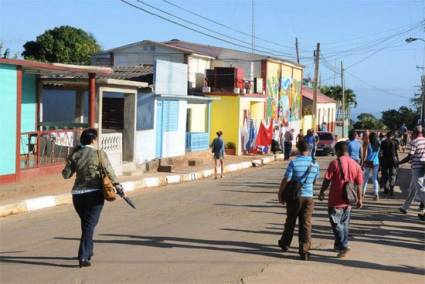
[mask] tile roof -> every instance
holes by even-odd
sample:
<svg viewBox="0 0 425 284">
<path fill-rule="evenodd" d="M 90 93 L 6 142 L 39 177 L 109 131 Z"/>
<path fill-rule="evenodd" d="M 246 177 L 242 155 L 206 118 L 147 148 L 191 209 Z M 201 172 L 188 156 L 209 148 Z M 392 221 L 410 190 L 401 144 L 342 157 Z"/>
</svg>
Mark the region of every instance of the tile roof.
<svg viewBox="0 0 425 284">
<path fill-rule="evenodd" d="M 335 103 L 337 102 L 333 99 L 323 94 L 319 91 L 318 90 L 317 97 L 317 103 Z M 313 91 L 312 89 L 305 86 L 302 86 L 302 96 L 310 100 L 313 100 Z"/>
</svg>

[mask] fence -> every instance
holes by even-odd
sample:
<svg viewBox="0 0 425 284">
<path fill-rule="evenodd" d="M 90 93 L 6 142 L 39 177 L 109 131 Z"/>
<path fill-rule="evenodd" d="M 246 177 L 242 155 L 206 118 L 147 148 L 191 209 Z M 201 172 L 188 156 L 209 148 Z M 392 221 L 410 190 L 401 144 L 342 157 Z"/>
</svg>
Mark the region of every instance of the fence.
<svg viewBox="0 0 425 284">
<path fill-rule="evenodd" d="M 21 133 L 20 152 L 21 159 L 20 161 L 21 169 L 33 168 L 65 162 L 66 158 L 70 152 L 78 143 L 78 138 L 82 130 L 83 129 L 76 129 L 68 130 L 57 130 L 41 131 L 25 132 Z"/>
<path fill-rule="evenodd" d="M 102 133 L 101 136 L 101 147 L 107 154 L 112 166 L 117 174 L 121 174 L 122 170 L 122 133 L 116 132 L 112 133 Z"/>
</svg>

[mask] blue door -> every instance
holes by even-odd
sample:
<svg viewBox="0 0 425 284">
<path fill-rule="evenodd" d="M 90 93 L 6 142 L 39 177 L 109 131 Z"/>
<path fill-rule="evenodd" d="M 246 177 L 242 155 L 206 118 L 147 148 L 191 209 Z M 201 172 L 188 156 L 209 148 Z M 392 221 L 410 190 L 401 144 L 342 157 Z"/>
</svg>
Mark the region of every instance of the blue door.
<svg viewBox="0 0 425 284">
<path fill-rule="evenodd" d="M 162 144 L 163 134 L 163 101 L 161 100 L 157 100 L 156 117 L 156 158 L 162 158 L 162 148 L 163 142 Z"/>
</svg>

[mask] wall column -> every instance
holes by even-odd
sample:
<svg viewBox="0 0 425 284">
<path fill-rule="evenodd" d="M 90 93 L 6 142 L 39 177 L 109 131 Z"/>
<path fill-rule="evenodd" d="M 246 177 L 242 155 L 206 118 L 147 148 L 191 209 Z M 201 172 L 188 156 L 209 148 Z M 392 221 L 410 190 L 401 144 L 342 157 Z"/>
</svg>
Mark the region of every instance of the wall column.
<svg viewBox="0 0 425 284">
<path fill-rule="evenodd" d="M 15 171 L 18 178 L 19 178 L 20 170 L 21 143 L 21 121 L 22 99 L 22 90 L 23 74 L 22 67 L 18 65 L 17 70 L 17 109 L 16 116 L 17 114 L 16 121 L 17 119 L 16 126 L 16 171 Z"/>
<path fill-rule="evenodd" d="M 95 126 L 95 120 L 96 108 L 95 104 L 96 92 L 96 74 L 94 73 L 89 73 L 89 120 L 89 126 L 90 128 L 94 128 Z"/>
</svg>

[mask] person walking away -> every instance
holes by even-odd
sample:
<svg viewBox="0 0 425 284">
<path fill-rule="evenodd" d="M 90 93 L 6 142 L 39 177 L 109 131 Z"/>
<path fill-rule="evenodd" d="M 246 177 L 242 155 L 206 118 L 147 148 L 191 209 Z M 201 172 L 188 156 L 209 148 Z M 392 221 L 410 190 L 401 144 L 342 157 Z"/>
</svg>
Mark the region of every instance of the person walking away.
<svg viewBox="0 0 425 284">
<path fill-rule="evenodd" d="M 211 145 L 214 161 L 214 178 L 217 179 L 217 170 L 218 162 L 220 162 L 220 170 L 221 172 L 220 177 L 223 178 L 224 164 L 224 146 L 223 133 L 221 130 L 216 133 L 217 137 L 212 141 Z"/>
<path fill-rule="evenodd" d="M 296 141 L 295 141 L 297 145 L 302 139 L 303 141 L 304 136 L 303 134 L 303 130 L 301 128 L 296 138 Z"/>
<path fill-rule="evenodd" d="M 325 191 L 330 187 L 328 199 L 328 215 L 335 239 L 334 244 L 334 248 L 339 258 L 345 257 L 347 253 L 350 249 L 349 244 L 349 229 L 351 213 L 352 208 L 348 202 L 343 197 L 344 186 L 346 182 L 350 182 L 357 186 L 357 208 L 362 208 L 362 199 L 361 186 L 363 182 L 363 178 L 362 171 L 358 163 L 349 157 L 347 144 L 341 140 L 335 146 L 335 151 L 337 158 L 330 163 L 324 177 L 324 180 L 319 195 L 319 200 L 324 200 L 325 196 Z"/>
<path fill-rule="evenodd" d="M 411 181 L 409 189 L 409 193 L 405 201 L 400 210 L 403 214 L 407 214 L 407 212 L 419 191 L 425 191 L 424 179 L 425 171 L 425 141 L 423 127 L 418 125 L 415 129 L 413 134 L 415 138 L 410 142 L 410 151 L 407 157 L 401 160 L 398 164 L 399 165 L 406 163 L 410 161 L 411 162 L 412 174 Z M 421 203 L 422 210 L 423 212 L 423 203 Z"/>
<path fill-rule="evenodd" d="M 319 175 L 320 171 L 318 164 L 311 158 L 307 143 L 304 141 L 300 141 L 296 146 L 299 153 L 297 157 L 290 162 L 280 185 L 280 189 L 278 194 L 279 202 L 284 204 L 283 195 L 287 183 L 291 180 L 296 180 L 302 184 L 297 200 L 286 203 L 287 215 L 283 233 L 280 240 L 278 242 L 279 247 L 284 251 L 288 250 L 292 241 L 294 231 L 297 219 L 298 217 L 299 227 L 299 253 L 302 260 L 309 260 L 310 254 L 309 252 L 311 245 L 312 216 L 314 207 L 313 192 L 313 185 Z"/>
<path fill-rule="evenodd" d="M 381 144 L 380 158 L 381 164 L 381 170 L 382 176 L 381 185 L 384 190 L 383 194 L 389 194 L 393 196 L 396 177 L 397 175 L 397 164 L 399 159 L 398 152 L 397 144 L 394 139 L 394 135 L 393 132 L 389 131 L 386 136 L 386 138 Z"/>
<path fill-rule="evenodd" d="M 305 141 L 308 146 L 308 150 L 312 158 L 315 159 L 315 152 L 316 142 L 313 131 L 314 130 L 310 129 L 308 130 L 307 131 L 307 135 L 302 139 Z"/>
<path fill-rule="evenodd" d="M 272 141 L 271 150 L 273 154 L 277 154 L 275 153 L 280 150 L 279 145 L 279 135 L 280 131 L 279 130 L 279 126 L 276 125 L 274 128 L 273 133 Z"/>
<path fill-rule="evenodd" d="M 294 131 L 293 129 L 287 129 L 285 133 L 284 142 L 284 160 L 289 160 L 291 154 L 292 148 L 293 135 Z"/>
<path fill-rule="evenodd" d="M 281 123 L 279 129 L 279 145 L 280 149 L 284 149 L 285 134 L 288 128 L 285 127 L 283 123 Z"/>
<path fill-rule="evenodd" d="M 401 140 L 401 144 L 403 153 L 405 152 L 408 141 L 408 129 L 405 124 L 404 122 L 400 128 Z"/>
<path fill-rule="evenodd" d="M 356 131 L 355 130 L 351 130 L 349 133 L 348 150 L 349 156 L 354 160 L 360 165 L 362 160 L 362 146 L 360 142 L 356 139 L 357 137 Z"/>
<path fill-rule="evenodd" d="M 103 150 L 97 150 L 98 146 L 98 132 L 94 129 L 90 128 L 83 131 L 80 138 L 81 145 L 74 149 L 72 153 L 68 156 L 65 167 L 62 172 L 63 178 L 68 179 L 72 177 L 75 172 L 76 177 L 72 191 L 72 198 L 74 207 L 80 218 L 82 232 L 78 252 L 79 267 L 86 267 L 91 265 L 91 258 L 93 255 L 93 237 L 95 228 L 98 223 L 104 203 L 104 199 L 101 178 L 101 163 L 108 177 L 110 178 L 118 193 L 124 195 L 123 188 L 119 183 L 106 154 Z"/>
<path fill-rule="evenodd" d="M 369 136 L 369 144 L 367 149 L 366 158 L 363 165 L 364 169 L 363 195 L 365 195 L 367 187 L 370 174 L 372 173 L 372 177 L 374 192 L 374 201 L 379 200 L 379 185 L 378 181 L 379 163 L 379 156 L 380 146 L 378 138 L 375 132 L 371 132 Z"/>
<path fill-rule="evenodd" d="M 369 138 L 370 132 L 367 128 L 364 133 L 363 131 L 362 142 L 362 159 L 363 159 L 361 164 L 363 165 L 364 161 L 366 158 L 367 151 L 369 143 Z"/>
</svg>

